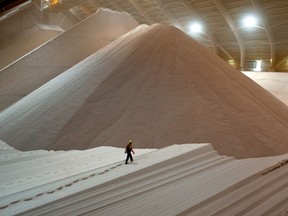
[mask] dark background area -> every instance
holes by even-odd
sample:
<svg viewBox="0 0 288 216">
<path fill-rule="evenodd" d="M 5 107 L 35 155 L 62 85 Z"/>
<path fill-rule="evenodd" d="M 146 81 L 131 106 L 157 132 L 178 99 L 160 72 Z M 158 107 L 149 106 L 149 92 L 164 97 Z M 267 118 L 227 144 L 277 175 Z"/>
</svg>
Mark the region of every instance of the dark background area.
<svg viewBox="0 0 288 216">
<path fill-rule="evenodd" d="M 27 0 L 0 0 L 0 14 L 5 12 L 23 3 L 29 1 Z"/>
</svg>

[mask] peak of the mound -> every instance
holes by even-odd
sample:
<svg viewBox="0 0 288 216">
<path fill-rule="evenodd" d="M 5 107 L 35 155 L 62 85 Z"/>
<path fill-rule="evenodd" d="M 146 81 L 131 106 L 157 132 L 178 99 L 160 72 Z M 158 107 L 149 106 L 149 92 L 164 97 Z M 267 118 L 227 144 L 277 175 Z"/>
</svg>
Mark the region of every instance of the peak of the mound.
<svg viewBox="0 0 288 216">
<path fill-rule="evenodd" d="M 128 139 L 133 139 L 136 147 L 144 147 L 155 148 L 177 143 L 212 143 L 215 149 L 221 153 L 238 157 L 251 157 L 281 154 L 288 152 L 288 110 L 286 106 L 273 96 L 241 73 L 233 69 L 225 62 L 211 53 L 181 31 L 171 26 L 157 24 L 150 27 L 140 27 L 114 42 L 64 73 L 28 96 L 0 115 L 0 138 L 14 147 L 22 149 L 40 148 L 49 149 L 82 149 L 104 145 L 115 146 L 124 146 Z"/>
</svg>

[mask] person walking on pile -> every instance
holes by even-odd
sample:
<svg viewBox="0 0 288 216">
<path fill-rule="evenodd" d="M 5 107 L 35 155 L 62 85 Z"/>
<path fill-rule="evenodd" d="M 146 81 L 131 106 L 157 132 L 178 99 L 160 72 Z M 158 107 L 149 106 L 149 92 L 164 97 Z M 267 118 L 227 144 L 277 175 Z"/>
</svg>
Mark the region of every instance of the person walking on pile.
<svg viewBox="0 0 288 216">
<path fill-rule="evenodd" d="M 130 161 L 133 162 L 133 158 L 131 153 L 132 151 L 134 155 L 136 153 L 133 151 L 132 140 L 129 140 L 129 142 L 127 146 L 126 147 L 125 152 L 127 155 L 125 164 L 128 164 L 129 157 L 130 159 Z"/>
</svg>

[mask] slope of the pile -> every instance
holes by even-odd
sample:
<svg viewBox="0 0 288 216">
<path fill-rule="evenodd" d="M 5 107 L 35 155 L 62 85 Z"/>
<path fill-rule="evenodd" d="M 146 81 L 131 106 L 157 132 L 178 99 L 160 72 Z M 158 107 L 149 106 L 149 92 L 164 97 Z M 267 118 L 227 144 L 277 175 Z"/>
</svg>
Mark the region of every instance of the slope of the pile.
<svg viewBox="0 0 288 216">
<path fill-rule="evenodd" d="M 273 96 L 244 75 L 205 49 L 188 36 L 174 27 L 162 25 L 154 25 L 141 31 L 134 31 L 67 71 L 28 96 L 0 115 L 0 138 L 12 146 L 21 150 L 42 149 L 82 149 L 105 145 L 112 146 L 123 146 L 129 139 L 133 139 L 136 147 L 157 148 L 176 143 L 211 143 L 220 154 L 232 155 L 239 158 L 283 154 L 288 152 L 288 110 L 286 106 Z"/>
<path fill-rule="evenodd" d="M 52 13 L 43 13 L 36 5 L 33 1 L 28 1 L 17 8 L 19 9 L 14 8 L 10 13 L 6 14 L 1 14 L 0 29 L 1 29 L 0 40 L 0 70 L 1 70 L 11 64 L 15 61 L 38 47 L 48 41 L 60 34 L 64 31 L 68 29 L 72 26 L 79 22 L 79 19 L 77 18 L 68 11 L 63 12 L 58 14 Z"/>
<path fill-rule="evenodd" d="M 253 80 L 275 96 L 282 101 L 287 105 L 288 105 L 288 73 L 274 72 L 243 72 L 244 74 Z"/>
<path fill-rule="evenodd" d="M 0 71 L 0 111 L 33 91 L 42 85 L 76 64 L 112 41 L 133 29 L 139 25 L 132 16 L 123 12 L 118 12 L 100 8 L 96 13 L 40 47 L 36 49 L 17 61 Z"/>
</svg>

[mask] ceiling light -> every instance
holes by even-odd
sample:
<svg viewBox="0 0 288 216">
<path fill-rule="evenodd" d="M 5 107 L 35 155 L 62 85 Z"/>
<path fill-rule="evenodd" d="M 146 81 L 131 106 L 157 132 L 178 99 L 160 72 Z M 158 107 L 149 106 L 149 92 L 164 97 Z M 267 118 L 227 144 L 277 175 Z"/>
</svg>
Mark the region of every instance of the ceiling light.
<svg viewBox="0 0 288 216">
<path fill-rule="evenodd" d="M 50 0 L 50 5 L 53 6 L 60 4 L 62 2 L 59 0 Z"/>
<path fill-rule="evenodd" d="M 194 23 L 190 25 L 189 29 L 191 33 L 197 33 L 202 32 L 202 26 L 198 23 Z"/>
<path fill-rule="evenodd" d="M 254 16 L 248 16 L 243 19 L 243 23 L 245 27 L 255 27 L 257 24 L 257 18 Z"/>
</svg>

